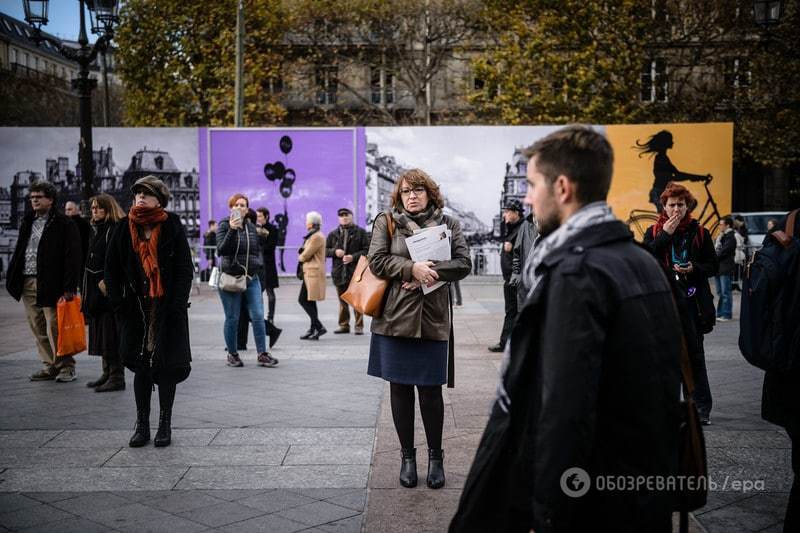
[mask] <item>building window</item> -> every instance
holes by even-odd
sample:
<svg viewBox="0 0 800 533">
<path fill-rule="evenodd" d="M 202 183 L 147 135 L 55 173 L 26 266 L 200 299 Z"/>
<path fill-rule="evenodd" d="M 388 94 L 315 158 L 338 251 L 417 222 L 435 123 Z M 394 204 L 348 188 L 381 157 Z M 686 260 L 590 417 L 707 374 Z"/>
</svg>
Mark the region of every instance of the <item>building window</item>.
<svg viewBox="0 0 800 533">
<path fill-rule="evenodd" d="M 668 21 L 667 0 L 651 0 L 651 17 L 654 21 L 658 23 L 662 23 L 666 24 Z"/>
<path fill-rule="evenodd" d="M 750 68 L 748 58 L 729 58 L 725 60 L 724 69 L 725 86 L 729 91 L 734 92 L 740 89 L 746 89 L 750 87 L 752 74 Z"/>
<path fill-rule="evenodd" d="M 159 170 L 163 170 L 163 157 L 161 156 L 157 156 L 154 160 L 156 167 Z"/>
<path fill-rule="evenodd" d="M 28 67 L 29 69 L 31 66 L 31 60 L 29 55 L 26 51 L 23 56 L 24 60 L 24 66 Z"/>
<path fill-rule="evenodd" d="M 668 81 L 666 60 L 659 58 L 647 62 L 643 64 L 641 76 L 641 99 L 645 102 L 666 102 L 668 98 Z"/>
<path fill-rule="evenodd" d="M 282 78 L 279 74 L 278 76 L 266 78 L 262 83 L 262 87 L 268 94 L 277 95 L 284 91 L 284 83 Z"/>
<path fill-rule="evenodd" d="M 10 62 L 13 64 L 17 63 L 17 51 L 15 48 L 11 48 L 10 55 Z"/>
<path fill-rule="evenodd" d="M 337 82 L 338 67 L 334 65 L 316 66 L 315 76 L 316 94 L 316 100 L 318 104 L 325 105 L 331 105 L 336 104 L 338 81 Z"/>
<path fill-rule="evenodd" d="M 371 79 L 370 83 L 371 91 L 371 103 L 378 105 L 384 105 L 393 104 L 395 100 L 395 77 L 392 71 L 385 67 L 371 67 Z"/>
</svg>

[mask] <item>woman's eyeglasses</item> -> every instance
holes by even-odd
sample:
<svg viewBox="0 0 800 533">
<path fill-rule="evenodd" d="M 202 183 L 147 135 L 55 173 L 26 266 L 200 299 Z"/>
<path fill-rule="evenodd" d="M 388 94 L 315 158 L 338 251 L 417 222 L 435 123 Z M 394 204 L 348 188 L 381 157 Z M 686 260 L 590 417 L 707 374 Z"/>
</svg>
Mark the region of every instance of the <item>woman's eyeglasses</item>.
<svg viewBox="0 0 800 533">
<path fill-rule="evenodd" d="M 412 192 L 418 197 L 426 193 L 427 191 L 425 187 L 419 186 L 421 187 L 408 188 L 404 188 L 400 189 L 401 195 L 405 196 L 409 196 Z"/>
</svg>

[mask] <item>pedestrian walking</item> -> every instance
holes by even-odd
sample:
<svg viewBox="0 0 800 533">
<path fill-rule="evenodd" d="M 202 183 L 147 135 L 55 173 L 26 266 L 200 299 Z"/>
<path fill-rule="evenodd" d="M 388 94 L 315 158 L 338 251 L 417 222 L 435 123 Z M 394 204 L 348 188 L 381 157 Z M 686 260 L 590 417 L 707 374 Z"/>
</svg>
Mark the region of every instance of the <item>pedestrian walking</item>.
<svg viewBox="0 0 800 533">
<path fill-rule="evenodd" d="M 679 407 L 681 329 L 668 281 L 651 256 L 635 244 L 627 226 L 615 218 L 606 201 L 612 175 L 613 151 L 605 137 L 587 127 L 572 126 L 554 132 L 527 149 L 528 203 L 533 207 L 541 237 L 524 272 L 532 288 L 513 330 L 501 367 L 501 377 L 492 411 L 464 487 L 457 512 L 450 526 L 450 532 L 517 531 L 577 532 L 592 531 L 671 532 L 673 492 L 636 487 L 630 490 L 596 491 L 598 477 L 647 479 L 676 474 L 678 465 Z"/>
<path fill-rule="evenodd" d="M 686 341 L 695 384 L 694 397 L 700 419 L 706 425 L 710 424 L 710 415 L 713 403 L 707 373 L 704 348 L 704 335 L 714 328 L 716 314 L 708 280 L 717 274 L 718 262 L 710 234 L 691 214 L 693 207 L 697 205 L 695 198 L 687 188 L 671 181 L 661 195 L 662 211 L 656 224 L 648 228 L 644 235 L 644 244 L 656 257 L 665 273 L 673 279 L 676 285 L 676 301 Z"/>
<path fill-rule="evenodd" d="M 90 199 L 92 217 L 91 230 L 82 287 L 82 311 L 87 320 L 89 333 L 88 340 L 88 354 L 102 357 L 102 373 L 100 377 L 87 383 L 87 387 L 92 388 L 98 393 L 125 390 L 125 380 L 124 369 L 119 351 L 119 341 L 118 326 L 108 297 L 104 279 L 105 263 L 108 247 L 115 225 L 126 215 L 115 199 L 107 194 L 100 194 Z"/>
<path fill-rule="evenodd" d="M 332 258 L 332 267 L 331 276 L 339 298 L 339 326 L 333 334 L 345 334 L 350 332 L 350 319 L 349 304 L 340 297 L 347 290 L 359 259 L 362 255 L 368 254 L 369 242 L 366 230 L 354 224 L 352 211 L 347 208 L 340 208 L 337 213 L 339 224 L 338 228 L 328 234 L 326 241 L 326 256 Z M 356 335 L 363 335 L 363 315 L 354 309 L 354 331 Z"/>
<path fill-rule="evenodd" d="M 261 280 L 262 288 L 267 294 L 268 302 L 267 321 L 266 325 L 270 348 L 276 343 L 283 330 L 275 326 L 275 320 L 276 298 L 275 289 L 279 287 L 279 281 L 275 255 L 278 244 L 279 231 L 277 227 L 270 222 L 270 212 L 266 207 L 261 207 L 256 210 L 257 214 L 257 227 L 259 231 L 259 238 L 261 245 L 263 261 L 263 267 Z"/>
<path fill-rule="evenodd" d="M 499 352 L 503 351 L 517 315 L 517 302 L 516 287 L 512 282 L 513 248 L 517 234 L 523 222 L 524 211 L 522 205 L 518 200 L 509 199 L 504 207 L 502 216 L 505 223 L 505 231 L 500 258 L 503 281 L 503 292 L 505 308 L 505 315 L 499 343 L 488 348 L 490 352 Z"/>
<path fill-rule="evenodd" d="M 400 484 L 413 488 L 417 483 L 416 450 L 414 443 L 414 386 L 417 388 L 428 448 L 428 471 L 426 484 L 435 490 L 445 485 L 442 442 L 444 408 L 441 385 L 448 382 L 448 356 L 452 356 L 452 344 L 448 355 L 448 341 L 452 341 L 452 320 L 449 291 L 445 285 L 426 295 L 421 290 L 422 283 L 429 285 L 437 281 L 452 282 L 465 278 L 471 271 L 469 248 L 463 235 L 459 221 L 443 214 L 444 201 L 438 185 L 423 170 L 411 169 L 399 177 L 391 197 L 392 211 L 376 217 L 369 252 L 370 268 L 376 276 L 390 281 L 381 316 L 372 319 L 368 375 L 382 378 L 390 383 L 392 413 L 401 448 Z M 451 232 L 451 260 L 412 262 L 405 241 L 416 230 L 445 224 Z M 394 229 L 389 233 L 390 223 Z"/>
<path fill-rule="evenodd" d="M 189 297 L 193 281 L 194 271 L 189 245 L 183 224 L 175 213 L 166 211 L 170 198 L 170 191 L 164 183 L 152 174 L 137 180 L 131 188 L 135 199 L 130 211 L 115 227 L 108 246 L 104 279 L 109 299 L 120 329 L 119 349 L 124 365 L 134 373 L 134 390 L 137 413 L 135 429 L 129 443 L 130 447 L 143 447 L 150 439 L 150 409 L 152 392 L 157 384 L 160 410 L 158 429 L 154 439 L 155 447 L 169 446 L 171 442 L 171 417 L 177 385 L 187 379 L 192 368 L 188 320 Z"/>
<path fill-rule="evenodd" d="M 261 366 L 274 367 L 279 361 L 271 356 L 267 347 L 266 327 L 264 320 L 263 300 L 259 276 L 263 262 L 254 216 L 248 216 L 249 206 L 249 198 L 238 192 L 229 198 L 228 207 L 232 210 L 229 218 L 220 222 L 217 233 L 217 249 L 222 273 L 234 277 L 245 276 L 241 287 L 226 287 L 222 284 L 218 290 L 225 317 L 223 331 L 227 354 L 227 366 L 243 368 L 244 364 L 238 353 L 238 336 L 241 314 L 245 308 L 252 324 L 257 353 L 257 364 Z"/>
<path fill-rule="evenodd" d="M 732 280 L 736 270 L 735 256 L 737 248 L 737 234 L 733 227 L 733 219 L 729 215 L 721 219 L 719 225 L 720 233 L 715 242 L 715 249 L 719 265 L 718 272 L 715 279 L 718 302 L 716 309 L 716 320 L 722 322 L 732 320 Z"/>
<path fill-rule="evenodd" d="M 318 317 L 317 301 L 324 301 L 326 294 L 325 267 L 325 248 L 326 240 L 321 232 L 322 218 L 318 212 L 312 211 L 306 214 L 306 225 L 308 232 L 304 237 L 303 244 L 299 250 L 297 274 L 302 281 L 301 289 L 297 301 L 308 315 L 311 321 L 309 330 L 299 338 L 303 340 L 319 340 L 320 336 L 324 335 L 327 331 Z"/>
<path fill-rule="evenodd" d="M 790 491 L 783 527 L 784 533 L 800 531 L 800 361 L 797 349 L 800 336 L 800 322 L 790 318 L 797 315 L 796 305 L 800 300 L 800 260 L 796 259 L 793 263 L 786 261 L 781 264 L 795 266 L 773 276 L 779 276 L 785 273 L 785 281 L 782 290 L 770 285 L 768 290 L 772 297 L 782 297 L 783 309 L 781 313 L 772 314 L 771 319 L 780 316 L 785 320 L 780 323 L 776 321 L 774 325 L 789 326 L 784 329 L 783 348 L 788 351 L 794 349 L 794 362 L 791 367 L 781 370 L 767 370 L 764 377 L 762 399 L 762 418 L 785 429 L 791 441 L 791 462 L 794 478 Z M 775 223 L 771 233 L 778 231 L 783 232 L 780 238 L 784 239 L 781 245 L 787 255 L 791 253 L 788 243 L 794 241 L 795 250 L 800 241 L 800 216 L 795 214 L 793 230 L 789 224 L 789 216 Z M 780 344 L 774 343 L 767 349 L 776 350 Z M 778 272 L 781 265 L 775 265 Z M 775 235 L 776 243 L 779 238 Z M 768 236 L 765 242 L 772 237 Z"/>
<path fill-rule="evenodd" d="M 23 217 L 15 250 L 10 261 L 6 286 L 9 293 L 16 301 L 22 300 L 30 327 L 35 339 L 42 368 L 30 376 L 31 381 L 55 380 L 59 382 L 70 382 L 76 380 L 75 359 L 71 356 L 57 357 L 58 331 L 56 304 L 61 297 L 70 302 L 77 292 L 81 271 L 81 246 L 79 232 L 73 221 L 55 208 L 57 193 L 55 186 L 45 180 L 31 183 L 29 197 L 33 209 Z"/>
<path fill-rule="evenodd" d="M 525 266 L 531 255 L 534 248 L 534 242 L 538 236 L 538 232 L 536 222 L 532 212 L 524 220 L 518 231 L 512 252 L 512 268 L 511 283 L 514 287 L 517 299 L 517 310 L 522 309 L 530 288 L 526 282 L 523 275 Z"/>
</svg>

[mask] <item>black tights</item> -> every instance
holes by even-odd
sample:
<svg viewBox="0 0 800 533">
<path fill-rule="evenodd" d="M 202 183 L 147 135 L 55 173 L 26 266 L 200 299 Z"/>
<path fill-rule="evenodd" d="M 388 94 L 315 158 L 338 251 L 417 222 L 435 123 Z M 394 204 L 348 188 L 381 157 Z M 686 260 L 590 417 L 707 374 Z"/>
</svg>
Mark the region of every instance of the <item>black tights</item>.
<svg viewBox="0 0 800 533">
<path fill-rule="evenodd" d="M 140 411 L 149 411 L 150 407 L 153 384 L 151 373 L 149 369 L 143 369 L 136 372 L 134 378 L 134 388 L 137 410 Z M 158 385 L 159 393 L 159 403 L 162 411 L 171 410 L 174 402 L 176 387 L 176 383 L 167 383 Z"/>
<path fill-rule="evenodd" d="M 275 310 L 276 304 L 276 297 L 274 288 L 268 287 L 264 289 L 267 294 L 268 300 L 268 314 L 267 318 L 270 322 L 274 321 Z"/>
<path fill-rule="evenodd" d="M 395 426 L 402 448 L 409 449 L 414 448 L 414 423 L 415 417 L 414 406 L 415 402 L 414 395 L 414 385 L 409 385 L 390 383 L 391 401 L 391 408 Z M 432 386 L 417 386 L 420 403 L 420 410 L 425 430 L 428 447 L 432 449 L 442 449 L 442 438 L 444 414 L 444 408 L 441 385 Z"/>
</svg>

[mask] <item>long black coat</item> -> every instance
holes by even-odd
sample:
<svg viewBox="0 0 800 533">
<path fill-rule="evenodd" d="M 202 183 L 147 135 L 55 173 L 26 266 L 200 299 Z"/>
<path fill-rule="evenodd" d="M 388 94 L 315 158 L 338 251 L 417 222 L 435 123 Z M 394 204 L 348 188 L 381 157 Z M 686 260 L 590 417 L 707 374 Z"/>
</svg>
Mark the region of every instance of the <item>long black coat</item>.
<svg viewBox="0 0 800 533">
<path fill-rule="evenodd" d="M 635 244 L 627 227 L 618 221 L 603 223 L 580 233 L 546 257 L 538 271 L 544 276 L 521 311 L 510 338 L 510 360 L 501 382 L 509 400 L 499 395 L 478 449 L 450 532 L 509 531 L 518 532 L 650 531 L 654 521 L 669 520 L 672 498 L 667 492 L 604 492 L 591 490 L 581 498 L 568 498 L 560 488 L 562 474 L 571 467 L 583 468 L 593 480 L 599 475 L 674 475 L 678 466 L 680 369 L 680 325 L 667 279 L 652 256 Z"/>
<path fill-rule="evenodd" d="M 65 292 L 76 293 L 81 275 L 81 248 L 79 232 L 73 221 L 53 208 L 40 240 L 37 253 L 37 305 L 43 307 L 54 307 Z M 21 298 L 24 285 L 25 252 L 30 236 L 35 213 L 31 212 L 24 216 L 14 253 L 10 261 L 6 286 L 11 296 L 17 300 Z"/>
<path fill-rule="evenodd" d="M 154 378 L 157 382 L 182 381 L 189 375 L 191 358 L 188 319 L 189 298 L 193 279 L 193 267 L 189 246 L 184 228 L 177 215 L 168 212 L 168 218 L 162 224 L 157 251 L 159 269 L 165 294 L 158 303 L 155 317 L 156 327 L 155 346 L 152 361 Z M 141 366 L 143 350 L 146 342 L 147 318 L 145 314 L 147 289 L 144 282 L 145 276 L 138 253 L 134 251 L 127 216 L 116 225 L 109 244 L 106 258 L 105 279 L 108 295 L 119 325 L 120 351 L 125 366 L 134 371 Z"/>
<path fill-rule="evenodd" d="M 278 242 L 278 228 L 270 223 L 267 223 L 262 227 L 268 231 L 268 236 L 259 238 L 261 246 L 263 261 L 263 274 L 261 278 L 262 289 L 279 287 L 279 281 L 275 255 Z"/>
<path fill-rule="evenodd" d="M 97 317 L 104 313 L 112 310 L 107 296 L 102 294 L 98 285 L 100 281 L 104 279 L 105 261 L 107 250 L 115 225 L 111 222 L 106 221 L 94 226 L 91 230 L 91 235 L 88 242 L 88 253 L 85 259 L 85 264 L 82 288 L 82 312 L 88 317 Z"/>
<path fill-rule="evenodd" d="M 762 406 L 762 418 L 770 422 L 786 428 L 795 434 L 800 434 L 800 369 L 796 369 L 786 372 L 776 372 L 772 371 L 766 372 L 763 385 Z M 800 217 L 797 217 L 794 230 L 795 239 L 800 235 Z M 781 230 L 786 230 L 786 218 L 778 225 Z M 800 328 L 799 324 L 794 326 Z"/>
<path fill-rule="evenodd" d="M 360 257 L 368 253 L 370 242 L 366 230 L 353 224 L 346 227 L 339 226 L 327 235 L 326 244 L 326 256 L 332 258 L 332 266 L 331 277 L 335 286 L 348 286 Z M 341 258 L 336 257 L 335 249 L 343 249 L 346 255 L 353 255 L 353 261 L 348 264 L 344 264 Z"/>
</svg>

